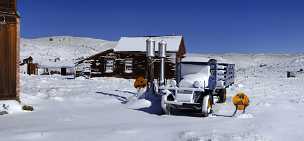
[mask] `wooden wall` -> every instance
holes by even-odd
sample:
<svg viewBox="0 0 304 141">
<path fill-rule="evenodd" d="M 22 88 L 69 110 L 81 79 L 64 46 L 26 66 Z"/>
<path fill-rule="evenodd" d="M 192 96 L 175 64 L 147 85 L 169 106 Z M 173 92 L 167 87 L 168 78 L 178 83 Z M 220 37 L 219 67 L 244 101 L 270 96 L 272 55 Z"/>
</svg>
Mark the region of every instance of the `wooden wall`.
<svg viewBox="0 0 304 141">
<path fill-rule="evenodd" d="M 19 20 L 17 15 L 0 13 L 0 17 L 3 18 L 3 16 L 5 16 L 7 24 L 0 24 L 0 100 L 5 100 L 10 99 L 19 100 L 19 78 L 18 74 L 19 70 L 19 64 L 18 66 L 19 58 Z M 15 0 L 1 0 L 0 7 L 1 7 L 1 11 L 6 10 L 5 8 L 7 8 L 9 13 L 16 13 L 16 11 L 14 11 L 15 7 Z M 9 3 L 4 3 L 7 2 Z"/>
<path fill-rule="evenodd" d="M 140 76 L 146 76 L 146 70 L 147 63 L 145 53 L 141 52 L 115 52 L 114 54 L 113 50 L 111 50 L 93 56 L 86 59 L 87 60 L 94 60 L 91 64 L 91 68 L 92 72 L 101 72 L 98 74 L 92 74 L 91 77 L 116 77 L 121 78 L 134 79 Z M 176 64 L 171 60 L 167 59 L 165 71 L 166 75 L 165 74 L 166 78 L 175 78 L 176 76 Z M 105 73 L 105 69 L 106 61 L 110 59 L 111 60 L 115 60 L 113 73 Z M 125 73 L 125 64 L 124 60 L 128 60 L 126 59 L 132 59 L 133 61 L 132 67 L 133 65 L 132 73 Z M 160 66 L 160 62 L 156 60 L 154 69 L 155 78 L 159 78 Z M 83 60 L 78 63 L 82 63 L 86 60 Z M 96 65 L 97 61 L 100 65 Z"/>
</svg>

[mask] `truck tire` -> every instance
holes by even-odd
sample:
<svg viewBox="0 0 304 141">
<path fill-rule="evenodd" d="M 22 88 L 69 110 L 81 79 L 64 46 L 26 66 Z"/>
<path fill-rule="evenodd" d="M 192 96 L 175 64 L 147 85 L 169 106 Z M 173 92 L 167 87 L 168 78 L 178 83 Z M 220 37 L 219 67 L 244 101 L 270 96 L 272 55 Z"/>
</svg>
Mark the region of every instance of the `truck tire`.
<svg viewBox="0 0 304 141">
<path fill-rule="evenodd" d="M 166 107 L 167 111 L 166 109 L 166 115 L 173 115 L 173 110 L 172 112 L 173 109 L 169 106 L 171 105 L 167 105 Z"/>
<path fill-rule="evenodd" d="M 226 101 L 226 99 L 227 95 L 226 97 L 227 93 L 225 87 L 224 89 L 220 89 L 218 93 L 218 99 L 219 97 L 218 103 L 225 103 Z"/>
<path fill-rule="evenodd" d="M 208 117 L 208 116 L 211 111 L 211 105 L 210 96 L 209 95 L 205 95 L 203 98 L 201 108 L 202 116 L 204 117 Z"/>
<path fill-rule="evenodd" d="M 170 105 L 165 103 L 166 99 L 168 99 L 168 95 L 163 95 L 161 101 L 161 106 L 164 114 L 168 115 L 172 115 L 173 113 L 172 114 L 173 111 L 173 107 L 172 109 Z"/>
</svg>

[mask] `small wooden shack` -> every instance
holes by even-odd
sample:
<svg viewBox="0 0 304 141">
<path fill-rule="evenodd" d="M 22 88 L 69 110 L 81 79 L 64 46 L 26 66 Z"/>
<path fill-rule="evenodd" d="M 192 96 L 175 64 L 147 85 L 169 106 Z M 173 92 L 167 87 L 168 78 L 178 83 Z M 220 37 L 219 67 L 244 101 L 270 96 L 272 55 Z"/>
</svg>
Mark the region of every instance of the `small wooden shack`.
<svg viewBox="0 0 304 141">
<path fill-rule="evenodd" d="M 27 74 L 30 75 L 37 75 L 38 73 L 38 64 L 36 63 L 28 63 L 27 66 Z"/>
<path fill-rule="evenodd" d="M 19 41 L 20 37 L 19 26 L 19 17 L 17 13 L 16 6 L 16 0 L 0 0 L 0 100 L 19 100 L 19 78 L 18 74 L 19 70 Z"/>
<path fill-rule="evenodd" d="M 183 37 L 181 36 L 148 36 L 146 37 L 122 37 L 115 48 L 97 54 L 89 57 L 77 63 L 77 66 L 88 66 L 86 65 L 81 65 L 85 63 L 90 65 L 91 73 L 91 77 L 109 77 L 132 78 L 136 78 L 139 76 L 145 76 L 146 72 L 147 61 L 146 54 L 146 40 L 151 37 L 157 43 L 162 40 L 167 42 L 167 51 L 166 69 L 165 73 L 167 78 L 175 78 L 176 76 L 178 65 L 180 61 L 184 56 L 186 52 L 186 49 Z M 160 68 L 159 61 L 155 61 L 155 78 L 158 78 Z M 158 47 L 156 44 L 156 53 L 158 53 Z"/>
</svg>

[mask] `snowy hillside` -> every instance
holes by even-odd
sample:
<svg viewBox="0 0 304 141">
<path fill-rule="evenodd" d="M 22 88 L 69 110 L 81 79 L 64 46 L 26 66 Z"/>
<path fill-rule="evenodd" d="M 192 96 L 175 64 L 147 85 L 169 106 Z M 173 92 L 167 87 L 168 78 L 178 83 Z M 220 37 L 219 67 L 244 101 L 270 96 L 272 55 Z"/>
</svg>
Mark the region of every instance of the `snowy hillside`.
<svg viewBox="0 0 304 141">
<path fill-rule="evenodd" d="M 298 68 L 303 68 L 304 64 L 304 54 L 246 54 L 231 53 L 227 54 L 187 54 L 187 57 L 183 60 L 186 61 L 207 61 L 211 58 L 215 58 L 216 59 L 220 62 L 234 63 L 237 67 L 237 69 L 243 69 L 253 67 L 264 66 L 266 65 L 275 67 L 279 67 L 279 70 L 284 70 L 284 71 L 293 69 L 293 71 L 300 69 Z"/>
<path fill-rule="evenodd" d="M 22 39 L 20 48 L 21 52 L 20 57 L 20 61 L 32 55 L 34 62 L 38 63 L 42 65 L 61 65 L 65 66 L 65 65 L 69 66 L 73 65 L 76 59 L 87 57 L 95 54 L 115 47 L 116 42 L 109 41 L 97 39 L 85 38 L 80 37 L 61 36 L 57 36 L 53 37 L 49 37 L 33 39 Z M 61 60 L 54 63 L 55 58 L 59 58 Z"/>
<path fill-rule="evenodd" d="M 29 104 L 34 106 L 35 112 L 25 112 L 12 110 L 10 115 L 0 116 L 0 134 L 7 141 L 29 140 L 32 141 L 56 141 L 75 140 L 102 141 L 132 141 L 136 140 L 141 141 L 274 141 L 301 140 L 304 136 L 304 130 L 302 129 L 304 124 L 304 74 L 300 74 L 295 78 L 286 78 L 286 71 L 304 69 L 304 55 L 300 54 L 223 54 L 219 55 L 197 54 L 193 54 L 187 59 L 192 60 L 197 59 L 201 60 L 213 57 L 217 58 L 225 62 L 236 63 L 237 67 L 237 77 L 236 84 L 228 89 L 228 93 L 227 102 L 223 104 L 217 104 L 214 108 L 216 114 L 229 115 L 233 113 L 234 107 L 231 101 L 231 97 L 240 91 L 245 92 L 250 98 L 251 102 L 246 114 L 231 117 L 211 116 L 206 118 L 198 117 L 190 114 L 186 115 L 173 116 L 152 114 L 148 107 L 154 104 L 144 100 L 136 100 L 137 91 L 133 86 L 134 80 L 121 79 L 115 78 L 100 78 L 88 79 L 78 78 L 75 80 L 66 79 L 60 76 L 32 76 L 22 75 L 21 80 L 21 99 L 23 103 Z"/>
</svg>

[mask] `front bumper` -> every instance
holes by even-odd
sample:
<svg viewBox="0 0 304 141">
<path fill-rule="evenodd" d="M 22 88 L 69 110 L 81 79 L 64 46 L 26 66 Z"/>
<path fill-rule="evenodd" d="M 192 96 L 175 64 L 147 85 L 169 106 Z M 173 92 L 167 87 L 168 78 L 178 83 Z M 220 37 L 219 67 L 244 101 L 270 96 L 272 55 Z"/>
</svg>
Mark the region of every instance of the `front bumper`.
<svg viewBox="0 0 304 141">
<path fill-rule="evenodd" d="M 201 104 L 199 103 L 192 103 L 184 102 L 170 101 L 166 101 L 165 104 L 167 104 L 170 108 L 179 109 L 188 109 L 199 110 L 201 108 Z"/>
</svg>

